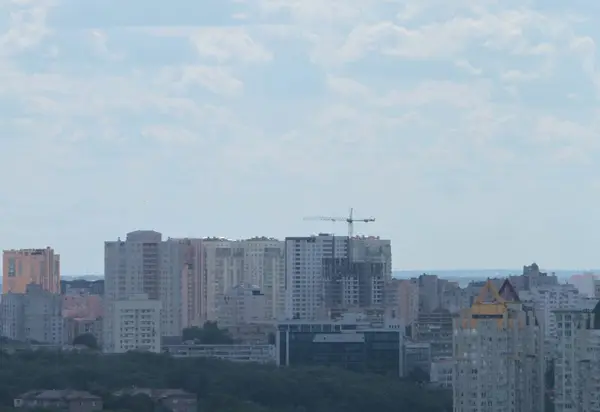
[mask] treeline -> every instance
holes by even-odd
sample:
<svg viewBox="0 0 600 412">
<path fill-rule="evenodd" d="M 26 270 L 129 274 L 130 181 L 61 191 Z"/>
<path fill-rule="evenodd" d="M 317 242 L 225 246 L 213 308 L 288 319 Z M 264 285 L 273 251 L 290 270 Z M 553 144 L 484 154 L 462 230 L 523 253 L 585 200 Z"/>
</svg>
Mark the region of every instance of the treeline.
<svg viewBox="0 0 600 412">
<path fill-rule="evenodd" d="M 374 375 L 364 375 L 331 368 L 278 368 L 266 365 L 233 363 L 211 359 L 194 358 L 176 359 L 165 355 L 134 353 L 119 355 L 105 355 L 97 353 L 47 352 L 19 352 L 11 355 L 0 352 L 0 411 L 9 411 L 13 398 L 20 394 L 33 389 L 67 389 L 86 390 L 109 400 L 112 391 L 132 387 L 165 388 L 179 388 L 198 395 L 199 410 L 205 412 L 444 412 L 452 410 L 450 394 L 446 392 L 432 392 L 417 384 L 393 378 Z M 143 408 L 132 408 L 128 412 L 148 412 Z"/>
</svg>

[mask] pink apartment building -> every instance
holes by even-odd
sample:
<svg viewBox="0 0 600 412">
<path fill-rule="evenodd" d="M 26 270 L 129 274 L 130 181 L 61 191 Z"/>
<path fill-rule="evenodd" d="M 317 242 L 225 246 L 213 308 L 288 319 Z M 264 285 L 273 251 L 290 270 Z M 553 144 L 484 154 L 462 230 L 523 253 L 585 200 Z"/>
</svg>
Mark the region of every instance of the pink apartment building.
<svg viewBox="0 0 600 412">
<path fill-rule="evenodd" d="M 35 249 L 5 250 L 3 253 L 3 266 L 2 293 L 25 293 L 28 284 L 40 284 L 44 290 L 58 294 L 60 293 L 60 255 L 55 253 L 52 248 L 48 247 L 44 249 Z"/>
</svg>

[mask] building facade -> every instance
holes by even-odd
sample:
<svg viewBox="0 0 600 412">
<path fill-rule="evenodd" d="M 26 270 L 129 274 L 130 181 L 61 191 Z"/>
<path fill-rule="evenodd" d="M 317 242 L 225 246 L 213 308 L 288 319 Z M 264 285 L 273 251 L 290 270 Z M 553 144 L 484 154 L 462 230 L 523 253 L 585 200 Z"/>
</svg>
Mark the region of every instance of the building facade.
<svg viewBox="0 0 600 412">
<path fill-rule="evenodd" d="M 48 247 L 44 249 L 35 249 L 5 250 L 3 253 L 3 264 L 2 293 L 25 293 L 28 284 L 38 284 L 45 290 L 52 293 L 60 294 L 60 255 L 55 253 L 52 248 Z"/>
<path fill-rule="evenodd" d="M 65 322 L 62 316 L 62 300 L 60 295 L 44 290 L 40 284 L 28 284 L 24 293 L 8 293 L 3 295 L 0 305 L 0 315 L 2 335 L 11 339 L 22 341 L 31 341 L 50 344 L 63 344 L 66 340 Z"/>
<path fill-rule="evenodd" d="M 300 237 L 288 237 L 285 242 L 286 266 L 286 318 L 307 320 L 330 319 L 332 312 L 354 311 L 359 308 L 382 308 L 386 306 L 385 292 L 391 280 L 391 242 L 374 237 L 350 237 L 319 234 L 318 236 Z"/>
<path fill-rule="evenodd" d="M 116 302 L 128 300 L 132 296 L 144 294 L 151 300 L 160 301 L 161 324 L 159 329 L 164 336 L 180 336 L 183 329 L 188 326 L 188 307 L 185 300 L 187 294 L 188 280 L 185 276 L 188 265 L 189 251 L 191 243 L 189 239 L 168 239 L 163 242 L 161 233 L 153 231 L 137 231 L 127 234 L 126 240 L 121 240 L 105 242 L 105 283 L 103 340 L 110 346 L 114 342 L 112 322 L 114 318 L 113 310 Z"/>
<path fill-rule="evenodd" d="M 403 376 L 404 371 L 403 360 L 403 331 L 401 325 L 397 323 L 374 323 L 346 314 L 340 321 L 314 321 L 292 320 L 279 323 L 276 338 L 276 348 L 277 365 L 282 366 L 311 365 L 333 366 L 355 371 L 376 373 Z"/>
<path fill-rule="evenodd" d="M 266 321 L 271 320 L 271 313 L 267 304 L 266 296 L 261 291 L 258 287 L 247 284 L 242 284 L 231 288 L 227 293 L 217 297 L 217 322 L 220 328 L 234 327 L 240 325 Z"/>
<path fill-rule="evenodd" d="M 276 239 L 263 237 L 257 237 L 245 240 L 234 240 L 209 238 L 204 240 L 203 282 L 201 299 L 202 307 L 201 313 L 204 321 L 217 321 L 217 312 L 220 298 L 239 285 L 248 284 L 255 286 L 260 290 L 264 297 L 269 319 L 277 319 L 283 317 L 285 305 L 285 265 L 284 242 Z"/>
<path fill-rule="evenodd" d="M 114 302 L 113 306 L 112 317 L 113 332 L 111 335 L 112 340 L 108 342 L 104 340 L 105 351 L 112 353 L 122 353 L 130 351 L 144 351 L 160 353 L 161 349 L 161 302 L 155 299 L 149 299 L 147 295 L 143 294 L 130 296 L 128 299 Z"/>
<path fill-rule="evenodd" d="M 556 310 L 558 348 L 554 364 L 554 407 L 556 412 L 600 412 L 600 302 L 586 308 Z"/>
<path fill-rule="evenodd" d="M 170 355 L 174 357 L 204 357 L 221 359 L 236 362 L 274 363 L 276 360 L 276 350 L 274 345 L 267 344 L 248 345 L 244 344 L 222 345 L 224 344 L 214 345 L 192 344 L 180 344 L 178 345 L 163 345 L 162 352 Z"/>
<path fill-rule="evenodd" d="M 532 308 L 523 305 L 509 281 L 505 281 L 498 291 L 492 282 L 488 281 L 471 308 L 465 310 L 454 320 L 453 381 L 453 392 L 454 412 L 538 412 L 544 410 L 544 371 L 543 332 Z"/>
</svg>

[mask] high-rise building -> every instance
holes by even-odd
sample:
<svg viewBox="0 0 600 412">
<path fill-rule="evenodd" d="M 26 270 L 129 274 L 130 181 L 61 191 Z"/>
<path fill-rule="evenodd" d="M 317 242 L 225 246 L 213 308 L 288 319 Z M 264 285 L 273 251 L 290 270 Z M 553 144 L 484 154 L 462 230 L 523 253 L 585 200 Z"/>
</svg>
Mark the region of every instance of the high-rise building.
<svg viewBox="0 0 600 412">
<path fill-rule="evenodd" d="M 41 285 L 35 284 L 28 284 L 24 293 L 15 293 L 11 292 L 4 294 L 0 306 L 0 313 L 1 335 L 15 340 L 54 344 L 61 344 L 65 342 L 65 324 L 62 314 L 62 297 L 58 294 L 52 293 L 43 289 Z"/>
<path fill-rule="evenodd" d="M 243 240 L 232 240 L 211 238 L 203 240 L 204 256 L 203 266 L 202 305 L 201 313 L 204 320 L 217 321 L 218 297 L 226 294 L 235 287 L 239 285 L 250 285 L 260 290 L 264 297 L 268 318 L 274 320 L 282 317 L 285 309 L 285 243 L 277 239 L 260 237 Z"/>
<path fill-rule="evenodd" d="M 600 412 L 600 303 L 593 303 L 594 306 L 556 310 L 558 343 L 554 365 L 554 411 L 559 412 Z M 584 303 L 592 303 L 591 300 Z"/>
<path fill-rule="evenodd" d="M 558 285 L 558 278 L 554 273 L 550 274 L 541 271 L 537 263 L 533 263 L 528 266 L 523 266 L 523 270 L 522 275 L 516 276 L 510 276 L 509 279 L 514 288 L 519 292 L 529 290 L 533 288 Z"/>
<path fill-rule="evenodd" d="M 112 353 L 122 353 L 133 350 L 159 353 L 161 346 L 161 302 L 153 299 L 148 299 L 148 295 L 143 294 L 133 295 L 125 299 L 114 302 L 111 315 L 114 328 L 111 338 L 112 342 L 104 342 L 105 345 L 109 345 Z"/>
<path fill-rule="evenodd" d="M 463 311 L 454 321 L 454 339 L 453 359 L 454 363 L 453 384 L 454 412 L 504 412 L 508 411 L 537 412 L 544 410 L 544 369 L 543 332 L 532 307 L 523 304 L 511 283 L 507 279 L 498 291 L 492 281 L 488 281 L 471 307 Z"/>
<path fill-rule="evenodd" d="M 394 314 L 405 326 L 409 326 L 418 318 L 419 312 L 419 288 L 417 279 L 392 279 L 390 283 L 390 293 L 392 293 L 394 298 L 392 302 Z"/>
<path fill-rule="evenodd" d="M 217 320 L 219 327 L 235 327 L 246 324 L 255 323 L 261 323 L 272 320 L 269 309 L 266 304 L 266 297 L 257 286 L 253 286 L 248 284 L 241 284 L 232 288 L 226 293 L 217 297 Z"/>
<path fill-rule="evenodd" d="M 35 249 L 5 250 L 3 253 L 3 266 L 2 293 L 25 293 L 28 284 L 36 284 L 41 285 L 42 289 L 56 294 L 60 293 L 60 255 L 55 253 L 52 248 L 48 247 L 44 249 Z"/>
<path fill-rule="evenodd" d="M 560 309 L 575 309 L 580 308 L 584 297 L 574 285 L 565 284 L 535 287 L 526 292 L 520 293 L 521 301 L 531 301 L 534 305 L 539 321 L 543 323 L 545 336 L 546 340 L 553 341 L 557 336 L 557 326 L 556 317 L 554 311 Z"/>
<path fill-rule="evenodd" d="M 135 295 L 144 294 L 151 300 L 159 301 L 161 305 L 161 321 L 160 330 L 163 336 L 180 336 L 183 328 L 189 325 L 182 323 L 188 318 L 184 314 L 184 296 L 187 296 L 187 277 L 190 242 L 185 239 L 168 239 L 163 242 L 161 233 L 153 231 L 137 231 L 127 234 L 126 240 L 121 240 L 105 242 L 105 261 L 104 334 L 105 350 L 109 352 L 117 349 L 111 346 L 115 341 L 113 335 L 117 333 L 116 325 L 111 324 L 114 319 L 113 312 L 115 302 L 126 300 Z"/>
<path fill-rule="evenodd" d="M 391 242 L 377 237 L 356 237 L 336 236 L 328 234 L 319 234 L 318 236 L 300 237 L 286 237 L 286 318 L 293 319 L 314 320 L 331 318 L 334 313 L 359 309 L 385 309 L 385 288 L 389 286 L 391 278 Z"/>
</svg>

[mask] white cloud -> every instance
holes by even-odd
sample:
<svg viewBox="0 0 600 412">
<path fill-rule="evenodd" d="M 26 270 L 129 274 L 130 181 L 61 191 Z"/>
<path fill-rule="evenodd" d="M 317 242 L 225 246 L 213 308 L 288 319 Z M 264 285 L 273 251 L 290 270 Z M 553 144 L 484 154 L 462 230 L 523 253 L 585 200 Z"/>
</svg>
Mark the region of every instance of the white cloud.
<svg viewBox="0 0 600 412">
<path fill-rule="evenodd" d="M 278 236 L 313 232 L 300 218 L 306 214 L 329 213 L 352 206 L 379 219 L 373 231 L 393 238 L 397 266 L 513 266 L 544 258 L 550 265 L 595 264 L 596 253 L 568 230 L 551 230 L 552 215 L 538 206 L 549 202 L 564 215 L 559 219 L 584 228 L 596 223 L 593 214 L 574 210 L 567 200 L 572 195 L 593 204 L 598 201 L 593 183 L 585 183 L 600 155 L 595 87 L 598 83 L 596 47 L 600 32 L 592 28 L 586 31 L 565 11 L 547 10 L 517 1 L 365 0 L 267 0 L 198 6 L 206 19 L 192 28 L 186 16 L 165 16 L 165 27 L 147 18 L 147 26 L 132 28 L 126 19 L 108 26 L 84 4 L 85 20 L 66 4 L 39 1 L 7 4 L 8 26 L 0 28 L 0 93 L 2 136 L 0 172 L 11 177 L 4 184 L 0 215 L 11 217 L 0 238 L 0 248 L 52 244 L 64 254 L 66 270 L 101 269 L 100 242 L 139 227 L 157 228 L 172 236 L 223 233 L 233 237 L 262 233 Z M 598 243 L 594 235 L 576 233 L 592 246 Z M 525 199 L 537 199 L 531 207 Z"/>
<path fill-rule="evenodd" d="M 483 72 L 482 68 L 477 68 L 472 65 L 469 61 L 461 59 L 454 62 L 455 66 L 459 68 L 464 70 L 470 74 L 478 76 L 482 74 Z"/>
</svg>

